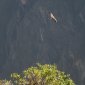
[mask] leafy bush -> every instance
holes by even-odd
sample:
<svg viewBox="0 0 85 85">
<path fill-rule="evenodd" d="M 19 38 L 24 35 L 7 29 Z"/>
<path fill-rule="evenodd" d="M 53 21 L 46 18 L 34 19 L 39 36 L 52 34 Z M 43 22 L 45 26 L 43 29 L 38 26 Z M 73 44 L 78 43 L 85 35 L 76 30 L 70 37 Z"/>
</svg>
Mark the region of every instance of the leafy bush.
<svg viewBox="0 0 85 85">
<path fill-rule="evenodd" d="M 16 73 L 11 74 L 12 80 L 14 85 L 75 85 L 73 81 L 71 80 L 69 75 L 65 75 L 65 73 L 58 70 L 56 66 L 54 65 L 44 64 L 46 65 L 37 64 L 37 66 L 35 67 L 31 67 L 25 70 L 20 74 Z"/>
<path fill-rule="evenodd" d="M 4 80 L 0 80 L 0 85 L 13 85 L 12 81 Z"/>
</svg>

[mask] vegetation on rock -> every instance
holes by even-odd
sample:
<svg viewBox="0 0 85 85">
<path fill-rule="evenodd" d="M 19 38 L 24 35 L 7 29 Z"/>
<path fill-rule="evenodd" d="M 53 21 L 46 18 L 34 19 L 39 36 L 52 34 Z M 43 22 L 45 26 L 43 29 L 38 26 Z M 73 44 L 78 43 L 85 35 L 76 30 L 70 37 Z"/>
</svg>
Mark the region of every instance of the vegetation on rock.
<svg viewBox="0 0 85 85">
<path fill-rule="evenodd" d="M 37 64 L 37 66 L 35 67 L 30 67 L 22 72 L 21 74 L 15 73 L 11 74 L 12 79 L 11 80 L 11 81 L 2 80 L 0 81 L 0 85 L 75 85 L 73 81 L 70 77 L 70 75 L 67 75 L 63 72 L 58 70 L 56 66 L 57 65 L 44 64 L 46 65 Z"/>
</svg>

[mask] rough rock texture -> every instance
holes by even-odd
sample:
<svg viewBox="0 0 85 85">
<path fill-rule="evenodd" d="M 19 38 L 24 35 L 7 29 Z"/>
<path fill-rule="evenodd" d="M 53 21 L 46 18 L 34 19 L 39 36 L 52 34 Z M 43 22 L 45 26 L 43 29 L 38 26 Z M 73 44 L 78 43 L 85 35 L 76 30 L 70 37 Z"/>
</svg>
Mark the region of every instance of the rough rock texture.
<svg viewBox="0 0 85 85">
<path fill-rule="evenodd" d="M 35 63 L 39 62 L 44 64 L 45 63 L 52 63 L 50 64 L 56 63 L 60 69 L 66 72 L 71 74 L 72 79 L 76 82 L 77 85 L 85 85 L 85 57 L 84 59 L 85 53 L 85 38 L 84 40 L 85 32 L 85 1 L 83 0 L 34 0 L 8 0 L 0 0 L 0 75 L 2 78 L 7 77 L 8 77 L 9 74 L 13 72 L 19 72 L 28 67 L 29 66 L 35 65 Z M 52 13 L 57 20 L 57 23 L 51 18 L 50 13 Z"/>
</svg>

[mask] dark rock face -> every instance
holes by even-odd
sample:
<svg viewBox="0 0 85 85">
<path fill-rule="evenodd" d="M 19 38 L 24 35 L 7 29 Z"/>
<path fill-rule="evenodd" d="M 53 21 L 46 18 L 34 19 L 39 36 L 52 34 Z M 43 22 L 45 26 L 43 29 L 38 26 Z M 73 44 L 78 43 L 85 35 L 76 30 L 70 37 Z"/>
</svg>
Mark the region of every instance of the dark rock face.
<svg viewBox="0 0 85 85">
<path fill-rule="evenodd" d="M 78 85 L 85 85 L 85 62 L 84 64 L 85 57 L 84 59 L 85 54 L 84 49 L 85 51 L 85 42 L 84 38 L 85 34 L 85 5 L 84 7 L 85 1 L 83 0 L 76 0 L 78 1 L 70 0 L 65 0 L 67 1 L 61 0 L 26 0 L 25 4 L 21 3 L 20 0 L 2 0 L 0 2 L 0 75 L 3 79 L 3 77 L 8 77 L 9 74 L 13 72 L 19 72 L 28 67 L 29 66 L 35 65 L 35 63 L 39 62 L 43 64 L 46 63 L 52 63 L 50 64 L 56 63 L 60 69 L 68 73 L 70 73 L 73 79 L 76 83 Z M 50 13 L 52 13 L 57 20 L 57 24 L 53 19 L 51 19 Z"/>
</svg>

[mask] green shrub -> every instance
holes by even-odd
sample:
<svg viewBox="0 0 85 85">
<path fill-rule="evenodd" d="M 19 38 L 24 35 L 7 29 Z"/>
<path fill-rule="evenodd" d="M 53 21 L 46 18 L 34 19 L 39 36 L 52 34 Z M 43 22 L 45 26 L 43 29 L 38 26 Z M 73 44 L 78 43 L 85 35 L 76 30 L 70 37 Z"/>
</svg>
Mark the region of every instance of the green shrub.
<svg viewBox="0 0 85 85">
<path fill-rule="evenodd" d="M 65 73 L 58 70 L 56 66 L 54 65 L 44 64 L 46 65 L 37 64 L 37 66 L 35 67 L 31 67 L 25 70 L 20 74 L 15 73 L 11 74 L 12 80 L 14 85 L 75 85 L 73 81 L 71 80 L 69 75 L 65 75 Z"/>
<path fill-rule="evenodd" d="M 0 80 L 0 85 L 13 85 L 12 81 L 4 80 Z"/>
</svg>

